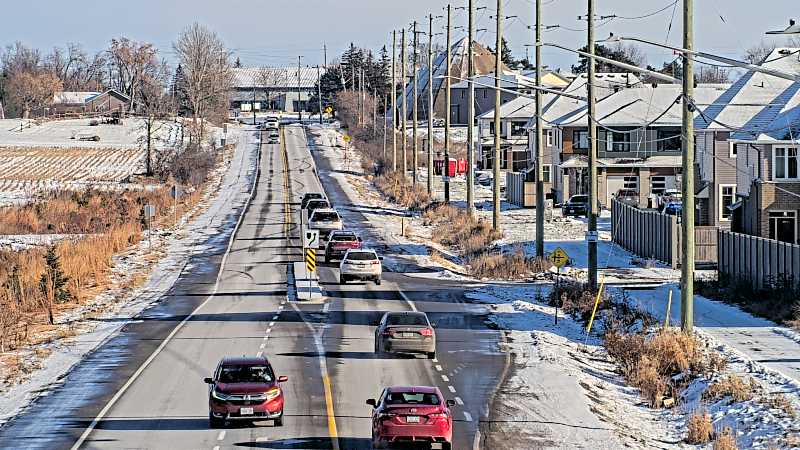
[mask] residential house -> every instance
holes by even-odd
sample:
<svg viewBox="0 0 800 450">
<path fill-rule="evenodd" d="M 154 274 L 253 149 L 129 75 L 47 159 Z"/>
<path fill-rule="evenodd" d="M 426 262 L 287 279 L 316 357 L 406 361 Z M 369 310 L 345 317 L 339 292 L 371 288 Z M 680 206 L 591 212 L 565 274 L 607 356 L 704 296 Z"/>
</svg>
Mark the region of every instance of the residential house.
<svg viewBox="0 0 800 450">
<path fill-rule="evenodd" d="M 495 104 L 495 78 L 493 74 L 475 77 L 475 113 L 479 125 L 481 117 L 493 116 Z M 500 87 L 505 90 L 501 92 L 501 106 L 517 98 L 521 95 L 530 95 L 533 91 L 532 86 L 535 86 L 535 79 L 527 77 L 515 72 L 508 71 L 501 75 Z M 452 85 L 451 102 L 454 123 L 467 124 L 468 102 L 468 92 L 469 84 L 466 80 Z"/>
<path fill-rule="evenodd" d="M 86 102 L 87 100 L 100 94 L 100 92 L 86 92 L 64 91 L 62 92 L 57 92 L 53 95 L 53 99 L 50 106 L 47 110 L 47 113 L 51 115 L 59 115 L 72 114 L 77 115 L 85 112 Z"/>
<path fill-rule="evenodd" d="M 108 90 L 85 100 L 84 111 L 86 112 L 108 114 L 123 114 L 130 109 L 131 101 L 129 97 L 113 89 Z"/>
<path fill-rule="evenodd" d="M 233 116 L 246 115 L 262 111 L 281 111 L 289 113 L 308 110 L 308 102 L 315 92 L 318 75 L 317 67 L 290 67 L 234 68 L 233 87 L 229 97 L 230 103 L 230 109 Z M 320 77 L 325 72 L 322 67 L 319 72 Z"/>
<path fill-rule="evenodd" d="M 800 111 L 798 111 L 800 83 L 757 72 L 747 72 L 696 119 L 697 140 L 698 192 L 697 199 L 701 224 L 713 225 L 758 236 L 790 242 L 798 242 L 798 215 L 800 211 L 800 181 L 797 169 L 797 142 L 794 138 L 800 129 Z M 766 58 L 763 67 L 790 73 L 800 73 L 799 49 L 778 48 Z"/>
<path fill-rule="evenodd" d="M 682 86 L 673 84 L 643 85 L 617 91 L 599 100 L 596 107 L 599 200 L 604 207 L 609 207 L 612 199 L 621 190 L 632 190 L 638 193 L 640 207 L 654 207 L 657 195 L 679 186 L 682 169 L 682 143 L 681 136 L 682 114 Z M 587 153 L 589 144 L 587 115 L 585 108 L 578 113 L 553 121 L 562 134 L 563 154 L 564 159 L 560 166 L 565 175 L 564 186 L 570 195 L 587 191 L 586 174 L 588 163 Z M 699 108 L 710 106 L 730 85 L 700 84 L 695 90 L 694 101 Z M 570 157 L 567 149 L 573 150 Z"/>
</svg>

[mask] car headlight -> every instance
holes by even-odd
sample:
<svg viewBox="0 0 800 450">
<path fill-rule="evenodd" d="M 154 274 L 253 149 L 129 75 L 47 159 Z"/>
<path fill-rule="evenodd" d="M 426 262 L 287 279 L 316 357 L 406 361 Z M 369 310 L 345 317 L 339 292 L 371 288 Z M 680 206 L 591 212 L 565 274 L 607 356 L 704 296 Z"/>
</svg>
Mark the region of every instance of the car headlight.
<svg viewBox="0 0 800 450">
<path fill-rule="evenodd" d="M 214 388 L 211 392 L 211 396 L 215 399 L 222 401 L 226 401 L 230 399 L 230 396 L 224 393 L 220 392 L 215 389 Z"/>
<path fill-rule="evenodd" d="M 271 389 L 266 392 L 266 401 L 270 401 L 280 396 L 282 391 L 278 388 L 276 387 Z"/>
</svg>

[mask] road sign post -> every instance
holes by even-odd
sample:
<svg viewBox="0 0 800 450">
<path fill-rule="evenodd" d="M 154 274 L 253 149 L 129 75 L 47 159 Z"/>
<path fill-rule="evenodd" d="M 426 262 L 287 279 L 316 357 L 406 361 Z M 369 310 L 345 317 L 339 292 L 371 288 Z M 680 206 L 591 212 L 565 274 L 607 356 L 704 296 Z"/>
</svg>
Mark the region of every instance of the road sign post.
<svg viewBox="0 0 800 450">
<path fill-rule="evenodd" d="M 316 273 L 316 262 L 317 250 L 319 246 L 319 230 L 313 229 L 308 229 L 303 232 L 303 252 L 305 263 L 306 278 L 308 282 L 309 301 L 312 296 L 311 281 L 311 276 Z"/>
<path fill-rule="evenodd" d="M 555 324 L 558 324 L 558 310 L 561 299 L 561 294 L 559 290 L 560 274 L 561 268 L 569 263 L 569 256 L 562 248 L 558 247 L 549 255 L 549 259 L 557 269 L 557 276 L 555 284 Z"/>
</svg>

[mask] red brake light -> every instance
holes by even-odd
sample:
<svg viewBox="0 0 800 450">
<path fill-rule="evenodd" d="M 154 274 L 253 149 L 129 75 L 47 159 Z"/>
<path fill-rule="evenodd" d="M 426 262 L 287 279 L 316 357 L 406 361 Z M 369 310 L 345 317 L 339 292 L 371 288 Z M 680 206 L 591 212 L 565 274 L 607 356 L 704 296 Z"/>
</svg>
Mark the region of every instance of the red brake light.
<svg viewBox="0 0 800 450">
<path fill-rule="evenodd" d="M 428 415 L 429 418 L 447 418 L 448 416 L 446 413 L 442 412 L 438 413 L 433 413 Z"/>
<path fill-rule="evenodd" d="M 432 336 L 433 334 L 433 330 L 429 328 L 426 328 L 420 331 L 420 333 L 421 335 L 426 336 Z"/>
<path fill-rule="evenodd" d="M 377 260 L 373 260 L 371 263 L 372 265 L 376 265 L 381 263 Z"/>
<path fill-rule="evenodd" d="M 382 334 L 382 335 L 387 336 L 392 336 L 394 333 L 394 331 L 390 329 L 386 329 Z"/>
</svg>

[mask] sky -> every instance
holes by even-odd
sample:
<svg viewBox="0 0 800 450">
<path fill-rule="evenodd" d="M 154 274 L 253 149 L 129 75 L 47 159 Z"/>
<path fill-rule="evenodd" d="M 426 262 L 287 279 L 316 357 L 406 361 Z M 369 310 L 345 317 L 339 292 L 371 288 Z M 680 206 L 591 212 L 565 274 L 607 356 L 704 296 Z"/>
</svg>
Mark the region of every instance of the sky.
<svg viewBox="0 0 800 450">
<path fill-rule="evenodd" d="M 383 45 L 391 46 L 391 30 L 407 27 L 416 19 L 427 32 L 428 14 L 443 15 L 447 0 L 133 0 L 38 0 L 34 1 L 4 1 L 0 32 L 0 45 L 4 46 L 18 40 L 30 46 L 47 49 L 70 42 L 81 43 L 89 52 L 104 49 L 112 38 L 122 36 L 155 44 L 168 62 L 174 59 L 171 44 L 182 29 L 196 21 L 216 31 L 245 66 L 275 66 L 295 64 L 301 54 L 303 66 L 323 63 L 323 44 L 328 47 L 328 61 L 333 60 L 352 42 L 357 46 L 379 50 Z M 762 41 L 784 44 L 785 39 L 764 36 L 764 31 L 785 28 L 790 17 L 800 19 L 796 0 L 697 0 L 695 4 L 695 45 L 698 50 L 739 58 L 745 49 Z M 597 14 L 627 17 L 597 22 L 596 40 L 604 39 L 610 32 L 680 46 L 682 39 L 682 2 L 673 5 L 673 0 L 595 0 Z M 586 44 L 585 24 L 576 17 L 586 13 L 586 0 L 542 0 L 543 24 L 562 26 L 544 33 L 543 40 L 576 49 Z M 525 44 L 533 43 L 533 32 L 526 27 L 534 23 L 535 0 L 502 0 L 504 16 L 518 16 L 505 21 L 504 33 L 516 58 L 525 55 Z M 487 6 L 476 14 L 477 28 L 489 28 L 477 35 L 479 41 L 494 48 L 495 34 L 494 12 L 496 0 L 474 0 L 477 7 Z M 567 68 L 576 62 L 576 55 L 560 50 L 546 48 L 543 52 L 545 66 Z M 648 46 L 642 46 L 650 64 L 658 66 L 661 62 L 674 59 L 673 53 Z M 466 25 L 467 17 L 464 11 L 454 11 L 453 25 Z M 445 21 L 437 18 L 434 24 L 434 33 L 444 32 Z M 458 0 L 452 6 L 465 6 L 467 0 Z M 631 19 L 663 10 L 647 18 Z M 461 30 L 454 32 L 455 39 L 464 35 Z"/>
</svg>

